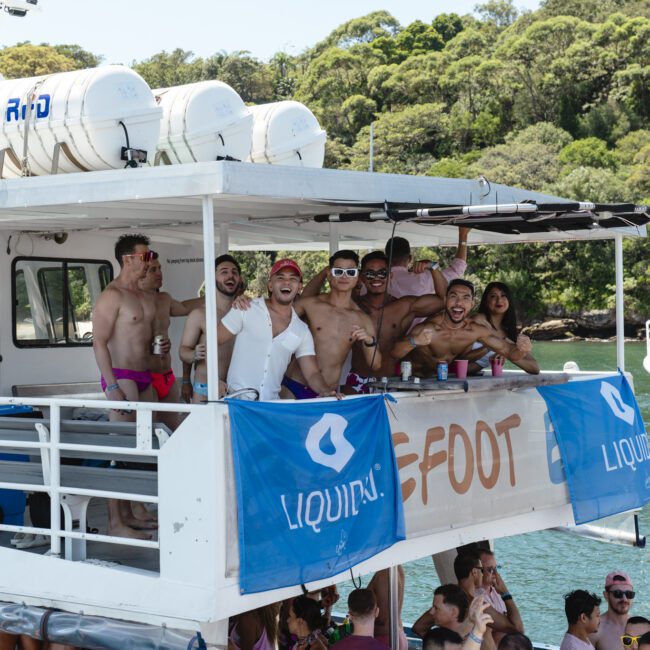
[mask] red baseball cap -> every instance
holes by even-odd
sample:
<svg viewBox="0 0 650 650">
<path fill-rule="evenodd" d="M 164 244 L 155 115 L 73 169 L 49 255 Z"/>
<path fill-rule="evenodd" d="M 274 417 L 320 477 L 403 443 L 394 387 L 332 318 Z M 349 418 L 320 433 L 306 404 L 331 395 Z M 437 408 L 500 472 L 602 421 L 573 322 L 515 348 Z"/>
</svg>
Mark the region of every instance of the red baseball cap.
<svg viewBox="0 0 650 650">
<path fill-rule="evenodd" d="M 274 263 L 272 267 L 270 272 L 269 277 L 272 277 L 276 274 L 285 269 L 290 269 L 296 273 L 302 281 L 302 273 L 298 264 L 294 261 L 290 259 L 280 259 Z"/>
<path fill-rule="evenodd" d="M 620 570 L 616 570 L 611 572 L 606 576 L 605 583 L 605 590 L 612 586 L 619 585 L 628 585 L 633 588 L 632 582 L 629 576 L 626 572 Z"/>
</svg>

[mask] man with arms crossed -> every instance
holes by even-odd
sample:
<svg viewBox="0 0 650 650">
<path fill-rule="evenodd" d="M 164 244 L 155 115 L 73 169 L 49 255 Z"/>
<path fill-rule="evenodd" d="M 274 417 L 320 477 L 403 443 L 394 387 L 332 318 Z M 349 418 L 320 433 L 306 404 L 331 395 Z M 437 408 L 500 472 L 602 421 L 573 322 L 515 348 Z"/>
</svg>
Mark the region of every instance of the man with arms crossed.
<svg viewBox="0 0 650 650">
<path fill-rule="evenodd" d="M 251 302 L 248 310 L 232 309 L 220 320 L 217 333 L 219 345 L 235 340 L 234 347 L 227 377 L 228 391 L 232 393 L 240 390 L 253 389 L 258 392 L 260 400 L 278 400 L 282 379 L 294 353 L 307 385 L 320 396 L 336 395 L 335 385 L 328 385 L 319 370 L 314 349 L 313 339 L 308 327 L 298 316 L 292 306 L 293 302 L 302 286 L 302 273 L 295 261 L 287 259 L 277 260 L 271 269 L 268 285 L 269 298 L 257 298 Z"/>
<path fill-rule="evenodd" d="M 101 373 L 101 385 L 108 399 L 114 401 L 154 401 L 154 396 L 149 369 L 154 320 L 156 315 L 156 302 L 153 295 L 140 289 L 138 283 L 145 277 L 148 266 L 154 256 L 154 252 L 149 250 L 149 239 L 142 235 L 122 235 L 115 246 L 115 256 L 120 266 L 120 273 L 106 288 L 99 297 L 93 311 L 93 348 L 97 364 Z M 109 518 L 108 535 L 150 539 L 151 535 L 136 528 L 156 527 L 154 523 L 136 518 L 129 503 L 125 501 L 108 500 Z M 112 421 L 135 421 L 136 411 L 111 410 L 108 417 Z"/>
<path fill-rule="evenodd" d="M 186 321 L 180 345 L 180 358 L 184 363 L 195 364 L 195 369 L 192 395 L 192 402 L 199 403 L 207 401 L 208 391 L 206 357 L 206 321 L 205 300 L 202 305 L 192 311 Z M 217 317 L 218 323 L 230 311 L 234 298 L 238 294 L 241 284 L 241 269 L 236 260 L 227 254 L 216 257 L 215 264 L 215 271 L 217 311 Z M 218 346 L 218 362 L 220 387 L 219 394 L 225 394 L 226 380 L 234 343 L 234 338 L 224 342 L 220 342 Z"/>
<path fill-rule="evenodd" d="M 381 367 L 381 353 L 378 349 L 374 326 L 370 317 L 353 302 L 352 293 L 358 281 L 359 271 L 359 259 L 357 254 L 350 250 L 341 250 L 330 257 L 328 267 L 320 273 L 319 285 L 327 278 L 330 285 L 330 293 L 309 296 L 307 288 L 294 307 L 296 313 L 307 322 L 314 340 L 316 355 L 321 372 L 328 385 L 338 386 L 340 380 L 342 368 L 351 349 L 355 348 L 367 366 L 377 370 Z M 293 361 L 289 367 L 282 383 L 286 392 L 283 396 L 301 399 L 318 397 L 316 393 L 306 386 L 297 361 Z"/>
<path fill-rule="evenodd" d="M 629 617 L 629 613 L 635 594 L 629 575 L 623 571 L 618 570 L 610 572 L 606 577 L 603 595 L 608 605 L 607 611 L 601 616 L 599 630 L 594 634 L 590 635 L 590 640 L 597 650 L 621 650 L 621 637 L 625 631 L 625 627 Z"/>
<path fill-rule="evenodd" d="M 492 328 L 478 322 L 469 315 L 474 303 L 474 287 L 470 282 L 460 279 L 450 281 L 446 294 L 445 310 L 413 328 L 409 337 L 402 339 L 395 344 L 390 354 L 399 360 L 417 349 L 424 359 L 423 364 L 427 369 L 434 372 L 438 363 L 443 362 L 449 363 L 475 342 L 479 341 L 487 347 L 515 363 L 525 357 L 532 348 L 530 338 L 520 334 L 515 345 L 497 336 Z"/>
</svg>

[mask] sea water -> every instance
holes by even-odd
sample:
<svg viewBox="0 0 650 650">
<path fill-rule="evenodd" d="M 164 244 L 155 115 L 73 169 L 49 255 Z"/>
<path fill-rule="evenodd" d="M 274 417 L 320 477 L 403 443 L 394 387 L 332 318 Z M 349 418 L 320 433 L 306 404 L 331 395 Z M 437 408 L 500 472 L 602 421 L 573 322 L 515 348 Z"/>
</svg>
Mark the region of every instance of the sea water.
<svg viewBox="0 0 650 650">
<path fill-rule="evenodd" d="M 630 612 L 650 618 L 650 550 L 599 542 L 551 531 L 542 531 L 518 536 L 495 539 L 494 547 L 501 573 L 521 612 L 527 634 L 536 642 L 559 644 L 566 629 L 563 594 L 578 588 L 586 589 L 602 596 L 605 575 L 613 569 L 622 569 L 630 574 L 637 594 Z M 582 342 L 536 342 L 533 351 L 543 370 L 562 370 L 565 361 L 574 360 L 582 370 L 616 370 L 616 345 L 610 342 Z M 405 623 L 412 623 L 431 605 L 432 593 L 439 583 L 430 557 L 404 565 L 406 577 L 406 593 L 402 616 Z M 633 374 L 635 391 L 648 432 L 650 430 L 650 376 L 641 366 L 646 352 L 646 343 L 627 343 L 626 348 L 626 370 Z M 640 516 L 641 535 L 648 535 L 650 548 L 650 507 L 645 507 Z M 349 582 L 339 586 L 342 598 L 336 610 L 344 610 L 347 596 L 353 585 Z M 370 576 L 361 578 L 365 587 Z"/>
</svg>

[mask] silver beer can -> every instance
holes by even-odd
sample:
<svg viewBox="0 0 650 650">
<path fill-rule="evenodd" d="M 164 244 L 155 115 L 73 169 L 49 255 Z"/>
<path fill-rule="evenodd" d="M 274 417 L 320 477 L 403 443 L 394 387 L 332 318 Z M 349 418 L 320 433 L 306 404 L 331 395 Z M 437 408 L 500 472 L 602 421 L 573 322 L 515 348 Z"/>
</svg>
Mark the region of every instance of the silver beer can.
<svg viewBox="0 0 650 650">
<path fill-rule="evenodd" d="M 162 346 L 164 342 L 165 338 L 161 335 L 156 335 L 153 340 L 153 354 L 161 356 L 164 354 L 162 350 Z"/>
<path fill-rule="evenodd" d="M 412 363 L 409 361 L 403 361 L 400 365 L 400 369 L 402 381 L 407 381 L 411 378 L 412 374 Z"/>
</svg>

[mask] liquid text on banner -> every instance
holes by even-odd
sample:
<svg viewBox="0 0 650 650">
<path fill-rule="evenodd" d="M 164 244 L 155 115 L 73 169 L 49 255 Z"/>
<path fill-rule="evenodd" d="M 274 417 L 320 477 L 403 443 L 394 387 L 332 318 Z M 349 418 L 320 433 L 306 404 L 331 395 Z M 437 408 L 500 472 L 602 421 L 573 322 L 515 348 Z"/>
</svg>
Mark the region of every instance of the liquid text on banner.
<svg viewBox="0 0 650 650">
<path fill-rule="evenodd" d="M 650 501 L 650 452 L 643 422 L 633 391 L 624 375 L 620 373 L 615 376 L 584 381 L 574 381 L 562 385 L 541 387 L 537 389 L 546 402 L 565 471 L 576 524 L 585 523 L 642 506 Z"/>
<path fill-rule="evenodd" d="M 379 395 L 324 402 L 252 402 L 228 400 L 231 427 L 237 498 L 240 562 L 240 590 L 245 593 L 301 584 L 333 576 L 365 560 L 404 538 L 404 522 L 400 484 L 384 397 Z"/>
</svg>

